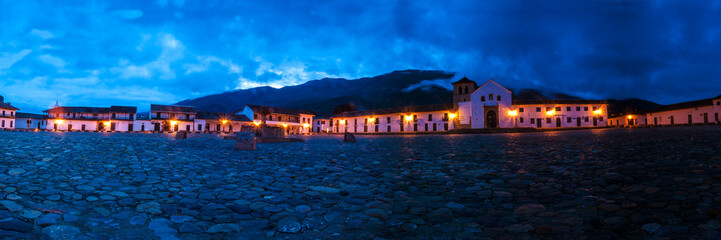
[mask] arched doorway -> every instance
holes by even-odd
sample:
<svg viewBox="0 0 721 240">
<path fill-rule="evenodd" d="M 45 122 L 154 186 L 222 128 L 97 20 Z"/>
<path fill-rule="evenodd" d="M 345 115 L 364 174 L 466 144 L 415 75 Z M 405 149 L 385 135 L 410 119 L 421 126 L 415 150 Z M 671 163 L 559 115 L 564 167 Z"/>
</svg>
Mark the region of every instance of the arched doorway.
<svg viewBox="0 0 721 240">
<path fill-rule="evenodd" d="M 488 128 L 497 128 L 498 126 L 498 119 L 497 112 L 494 110 L 490 110 L 486 112 L 486 117 L 485 121 L 487 129 Z"/>
</svg>

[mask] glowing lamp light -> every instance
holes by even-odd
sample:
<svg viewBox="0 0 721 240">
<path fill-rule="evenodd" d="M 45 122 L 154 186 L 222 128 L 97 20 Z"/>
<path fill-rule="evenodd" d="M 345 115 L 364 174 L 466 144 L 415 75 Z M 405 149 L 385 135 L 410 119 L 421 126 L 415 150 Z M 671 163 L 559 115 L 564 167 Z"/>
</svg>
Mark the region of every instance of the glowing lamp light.
<svg viewBox="0 0 721 240">
<path fill-rule="evenodd" d="M 601 114 L 602 113 L 601 109 L 599 109 L 592 112 L 595 114 Z M 630 119 L 630 116 L 629 117 Z"/>
<path fill-rule="evenodd" d="M 303 126 L 304 128 L 308 128 L 309 126 L 309 124 L 308 123 L 304 123 Z"/>
<path fill-rule="evenodd" d="M 406 122 L 407 121 L 411 121 L 413 119 L 412 116 L 408 115 L 406 116 L 405 117 Z"/>
<path fill-rule="evenodd" d="M 177 125 L 177 121 L 170 121 L 171 126 Z"/>
<path fill-rule="evenodd" d="M 452 119 L 456 117 L 456 114 L 454 113 L 450 113 L 449 116 L 450 119 Z"/>
<path fill-rule="evenodd" d="M 221 124 L 225 124 L 229 121 L 225 120 L 220 121 L 223 123 Z"/>
<path fill-rule="evenodd" d="M 346 121 L 344 120 L 340 120 L 339 123 L 341 124 L 345 124 Z"/>
<path fill-rule="evenodd" d="M 508 113 L 509 116 L 517 116 L 518 114 L 517 110 L 509 110 Z"/>
<path fill-rule="evenodd" d="M 367 120 L 371 123 L 373 123 L 375 119 L 374 118 L 370 118 Z"/>
<path fill-rule="evenodd" d="M 281 125 L 285 128 L 287 128 L 288 125 L 284 123 L 284 124 Z"/>
<path fill-rule="evenodd" d="M 57 119 L 59 120 L 55 120 L 56 124 L 63 124 L 64 121 L 61 119 Z"/>
<path fill-rule="evenodd" d="M 626 118 L 631 119 L 634 117 L 632 115 L 627 115 L 629 116 Z"/>
<path fill-rule="evenodd" d="M 112 122 L 108 121 L 104 123 L 106 127 L 107 126 L 110 126 L 112 124 L 110 123 Z"/>
<path fill-rule="evenodd" d="M 255 121 L 252 123 L 256 126 L 259 126 L 261 122 Z"/>
<path fill-rule="evenodd" d="M 547 115 L 551 116 L 555 115 L 555 110 L 550 110 L 552 111 L 547 111 L 546 113 Z"/>
</svg>

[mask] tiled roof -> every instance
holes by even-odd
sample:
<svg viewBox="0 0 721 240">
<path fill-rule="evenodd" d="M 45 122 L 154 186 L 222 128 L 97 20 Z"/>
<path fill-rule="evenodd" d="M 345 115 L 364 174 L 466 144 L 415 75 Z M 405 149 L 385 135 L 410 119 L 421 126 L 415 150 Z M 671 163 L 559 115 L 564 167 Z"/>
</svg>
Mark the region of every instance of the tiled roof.
<svg viewBox="0 0 721 240">
<path fill-rule="evenodd" d="M 166 105 L 161 105 L 151 104 L 151 111 L 171 112 L 190 113 L 196 113 L 196 111 L 195 107 L 189 106 Z"/>
<path fill-rule="evenodd" d="M 137 107 L 125 106 L 111 106 L 110 108 L 110 112 L 115 113 L 133 113 L 133 114 L 137 112 Z"/>
<path fill-rule="evenodd" d="M 1 102 L 0 103 L 0 109 L 1 109 L 18 110 L 19 110 L 19 109 L 7 103 Z"/>
<path fill-rule="evenodd" d="M 476 82 L 471 80 L 464 76 L 463 78 L 457 81 L 452 83 L 452 84 L 463 83 L 472 83 L 476 84 Z"/>
<path fill-rule="evenodd" d="M 721 99 L 721 95 L 714 98 L 705 99 L 693 101 L 679 103 L 661 106 L 653 112 L 660 112 L 676 110 L 683 109 L 694 108 L 708 106 L 712 106 L 713 104 L 713 100 L 717 99 Z"/>
<path fill-rule="evenodd" d="M 243 115 L 239 115 L 224 113 L 210 112 L 200 111 L 202 112 L 197 112 L 196 117 L 196 119 L 217 120 L 222 119 L 226 119 L 234 121 L 252 122 L 251 121 L 247 116 Z"/>
<path fill-rule="evenodd" d="M 69 113 L 90 113 L 97 114 L 108 113 L 110 112 L 110 108 L 95 107 L 54 107 L 54 108 L 47 110 L 43 111 L 46 112 L 50 112 Z"/>
<path fill-rule="evenodd" d="M 431 105 L 413 106 L 393 108 L 372 110 L 358 111 L 346 112 L 333 116 L 334 118 L 341 117 L 352 117 L 374 115 L 383 115 L 401 113 L 412 113 L 427 112 L 444 111 L 448 111 L 453 109 L 453 104 L 437 104 L 435 105 Z"/>
<path fill-rule="evenodd" d="M 555 104 L 607 104 L 607 101 L 603 100 L 587 100 L 575 99 L 571 99 L 569 100 L 514 100 L 512 101 L 512 105 L 534 105 Z"/>
<path fill-rule="evenodd" d="M 38 119 L 42 119 L 46 118 L 46 116 L 41 114 L 34 114 L 30 113 L 16 112 L 15 116 L 17 117 L 15 118 L 27 118 Z"/>
<path fill-rule="evenodd" d="M 271 113 L 279 114 L 294 115 L 306 114 L 309 115 L 314 115 L 316 114 L 310 111 L 282 108 L 272 107 L 268 107 Z M 259 112 L 263 106 L 258 105 L 254 105 L 248 104 L 247 107 L 252 108 L 250 109 L 254 111 L 254 113 L 259 113 Z"/>
</svg>

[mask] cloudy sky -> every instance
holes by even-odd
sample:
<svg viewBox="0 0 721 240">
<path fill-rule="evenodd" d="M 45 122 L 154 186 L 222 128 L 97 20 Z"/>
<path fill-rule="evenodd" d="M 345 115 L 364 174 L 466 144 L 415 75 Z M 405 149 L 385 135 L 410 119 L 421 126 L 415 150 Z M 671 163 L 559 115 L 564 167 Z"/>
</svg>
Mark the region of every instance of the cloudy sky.
<svg viewBox="0 0 721 240">
<path fill-rule="evenodd" d="M 137 1 L 90 1 L 86 3 L 66 4 L 62 1 L 22 1 L 0 0 L 0 93 L 10 102 L 26 111 L 38 112 L 53 105 L 56 100 L 62 105 L 79 106 L 136 105 L 143 111 L 151 103 L 172 103 L 213 93 L 266 85 L 280 87 L 326 77 L 358 78 L 383 74 L 394 70 L 413 69 L 443 70 L 460 73 L 480 82 L 492 77 L 510 88 L 536 88 L 548 91 L 569 93 L 589 98 L 618 98 L 639 97 L 665 104 L 721 95 L 721 1 L 511 1 L 391 1 L 387 0 L 347 1 L 203 1 L 181 0 Z"/>
</svg>

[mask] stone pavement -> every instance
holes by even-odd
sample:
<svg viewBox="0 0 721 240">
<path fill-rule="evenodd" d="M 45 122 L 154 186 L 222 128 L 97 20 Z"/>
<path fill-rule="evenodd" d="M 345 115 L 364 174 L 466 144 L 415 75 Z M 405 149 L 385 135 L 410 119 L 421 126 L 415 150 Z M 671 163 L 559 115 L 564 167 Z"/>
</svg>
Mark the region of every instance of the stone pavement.
<svg viewBox="0 0 721 240">
<path fill-rule="evenodd" d="M 307 137 L 304 143 L 260 144 L 255 152 L 233 151 L 233 142 L 206 135 L 191 135 L 185 140 L 175 140 L 172 135 L 119 133 L 0 132 L 0 239 L 413 239 L 619 239 L 675 239 L 680 238 L 717 239 L 721 232 L 721 127 L 679 127 L 652 129 L 604 129 L 556 132 L 479 135 L 389 136 L 358 136 L 358 144 L 342 144 L 342 136 Z"/>
</svg>

